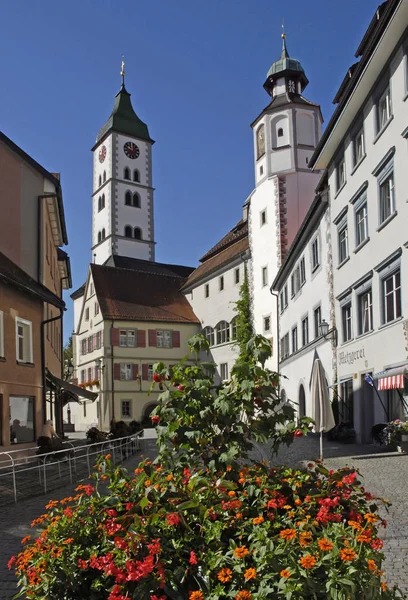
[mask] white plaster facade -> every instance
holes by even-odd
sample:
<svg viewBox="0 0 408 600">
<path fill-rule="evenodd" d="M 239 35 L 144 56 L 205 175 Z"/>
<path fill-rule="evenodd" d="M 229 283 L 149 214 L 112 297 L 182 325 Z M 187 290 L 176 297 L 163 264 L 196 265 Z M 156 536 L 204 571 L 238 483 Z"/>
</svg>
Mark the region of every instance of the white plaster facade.
<svg viewBox="0 0 408 600">
<path fill-rule="evenodd" d="M 408 246 L 407 162 L 408 150 L 408 39 L 406 33 L 408 21 L 408 0 L 402 0 L 388 20 L 370 55 L 362 54 L 360 74 L 344 101 L 340 98 L 340 104 L 331 121 L 313 160 L 314 168 L 328 169 L 331 204 L 334 275 L 335 318 L 332 322 L 338 329 L 337 367 L 339 380 L 350 383 L 342 385 L 346 411 L 351 415 L 360 441 L 370 441 L 372 425 L 405 415 L 401 396 L 408 398 L 407 379 L 403 390 L 388 390 L 379 392 L 365 381 L 365 374 L 374 375 L 393 367 L 404 367 L 408 361 Z"/>
<path fill-rule="evenodd" d="M 317 196 L 272 286 L 279 299 L 279 371 L 282 375 L 281 384 L 281 398 L 292 402 L 298 415 L 311 417 L 313 413 L 310 386 L 313 363 L 316 356 L 321 360 L 329 387 L 334 383 L 335 373 L 335 340 L 324 338 L 319 331 L 321 320 L 330 321 L 332 310 L 331 294 L 332 268 L 330 245 L 330 213 L 326 196 L 322 198 Z"/>
</svg>

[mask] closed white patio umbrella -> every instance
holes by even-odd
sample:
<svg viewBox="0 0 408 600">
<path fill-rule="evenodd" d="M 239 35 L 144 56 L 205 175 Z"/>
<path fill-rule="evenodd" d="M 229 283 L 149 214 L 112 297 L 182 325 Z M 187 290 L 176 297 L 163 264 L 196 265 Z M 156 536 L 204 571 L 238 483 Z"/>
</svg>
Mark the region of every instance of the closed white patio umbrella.
<svg viewBox="0 0 408 600">
<path fill-rule="evenodd" d="M 322 364 L 316 354 L 312 369 L 311 381 L 312 417 L 315 422 L 314 431 L 320 433 L 320 459 L 323 460 L 323 432 L 329 431 L 335 427 L 335 422 L 329 395 L 328 387 Z"/>
</svg>

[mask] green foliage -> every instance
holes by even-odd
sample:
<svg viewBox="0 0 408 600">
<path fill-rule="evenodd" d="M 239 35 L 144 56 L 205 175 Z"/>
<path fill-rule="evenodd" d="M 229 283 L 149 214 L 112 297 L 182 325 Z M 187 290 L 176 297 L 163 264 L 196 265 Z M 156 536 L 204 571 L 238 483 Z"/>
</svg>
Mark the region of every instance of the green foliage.
<svg viewBox="0 0 408 600">
<path fill-rule="evenodd" d="M 244 279 L 241 285 L 239 293 L 239 300 L 235 303 L 236 321 L 236 341 L 239 347 L 239 360 L 244 362 L 253 360 L 253 355 L 248 348 L 248 344 L 254 334 L 252 325 L 251 304 L 247 267 L 245 263 L 244 272 Z"/>
</svg>

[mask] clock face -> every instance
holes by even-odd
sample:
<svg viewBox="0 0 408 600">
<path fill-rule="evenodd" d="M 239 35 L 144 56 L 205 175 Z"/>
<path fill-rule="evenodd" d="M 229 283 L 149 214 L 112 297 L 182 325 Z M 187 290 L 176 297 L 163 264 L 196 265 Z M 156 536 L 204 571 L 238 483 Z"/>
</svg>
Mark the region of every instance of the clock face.
<svg viewBox="0 0 408 600">
<path fill-rule="evenodd" d="M 100 163 L 103 163 L 106 157 L 107 152 L 106 147 L 107 146 L 103 145 L 100 150 L 99 153 L 99 159 Z"/>
<path fill-rule="evenodd" d="M 139 157 L 140 151 L 138 147 L 135 143 L 131 142 L 126 142 L 124 145 L 124 151 L 127 157 L 131 159 L 135 159 Z"/>
</svg>

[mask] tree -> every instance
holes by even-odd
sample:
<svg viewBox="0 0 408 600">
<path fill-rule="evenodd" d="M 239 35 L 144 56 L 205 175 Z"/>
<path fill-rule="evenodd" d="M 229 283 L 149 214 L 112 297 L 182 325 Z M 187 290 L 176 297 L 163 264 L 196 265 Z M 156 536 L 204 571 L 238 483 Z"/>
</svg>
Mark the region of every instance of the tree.
<svg viewBox="0 0 408 600">
<path fill-rule="evenodd" d="M 69 363 L 73 364 L 73 347 L 72 336 L 71 334 L 68 341 L 65 345 L 63 349 L 63 365 L 64 379 L 68 379 L 68 365 Z"/>
<path fill-rule="evenodd" d="M 245 362 L 253 360 L 253 354 L 248 348 L 249 341 L 253 338 L 254 334 L 252 323 L 252 319 L 250 301 L 250 294 L 247 268 L 245 263 L 244 270 L 244 279 L 240 288 L 239 295 L 239 300 L 235 303 L 236 321 L 236 342 L 239 347 L 239 361 Z"/>
</svg>

